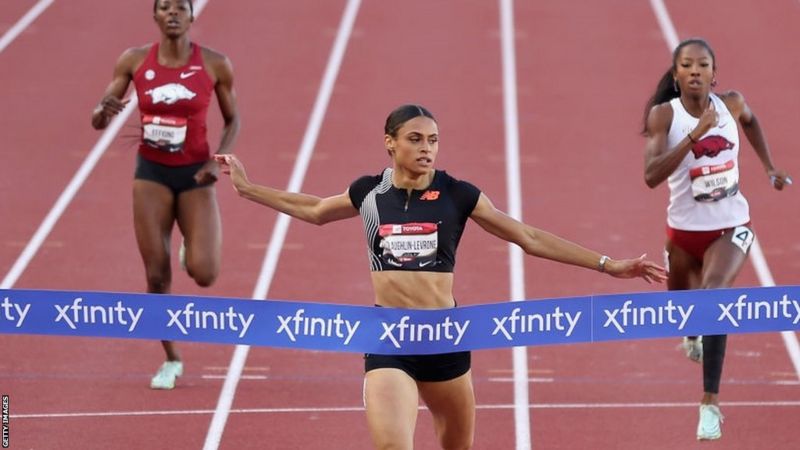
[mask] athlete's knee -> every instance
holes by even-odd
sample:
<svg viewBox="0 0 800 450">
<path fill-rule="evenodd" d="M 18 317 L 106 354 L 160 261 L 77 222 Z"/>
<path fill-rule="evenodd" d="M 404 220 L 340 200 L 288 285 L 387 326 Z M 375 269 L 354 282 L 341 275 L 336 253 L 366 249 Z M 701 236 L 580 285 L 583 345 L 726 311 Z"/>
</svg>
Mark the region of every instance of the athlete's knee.
<svg viewBox="0 0 800 450">
<path fill-rule="evenodd" d="M 718 274 L 711 274 L 704 277 L 701 284 L 701 289 L 713 289 L 730 287 L 730 277 L 725 274 L 720 273 Z"/>
<path fill-rule="evenodd" d="M 473 428 L 471 424 L 465 424 L 453 426 L 452 424 L 447 424 L 446 421 L 440 421 L 437 425 L 437 430 L 441 447 L 446 450 L 453 450 L 468 449 L 472 448 L 474 437 Z"/>
<path fill-rule="evenodd" d="M 413 428 L 410 430 L 388 430 L 384 429 L 380 430 L 370 429 L 374 448 L 378 450 L 405 450 L 413 448 Z"/>
<path fill-rule="evenodd" d="M 155 293 L 165 293 L 169 291 L 171 280 L 171 275 L 169 270 L 147 270 L 146 277 L 148 292 Z"/>
<path fill-rule="evenodd" d="M 473 448 L 473 437 L 471 433 L 468 435 L 451 437 L 451 439 L 442 439 L 441 445 L 443 449 L 448 450 L 467 450 Z"/>
<path fill-rule="evenodd" d="M 194 280 L 197 285 L 201 287 L 208 287 L 212 285 L 216 280 L 218 276 L 219 270 L 215 267 L 200 266 L 199 268 L 187 267 L 187 271 Z"/>
<path fill-rule="evenodd" d="M 466 441 L 450 445 L 443 444 L 443 449 L 448 450 L 467 450 L 471 449 L 473 445 L 473 441 L 471 439 L 468 441 Z"/>
</svg>

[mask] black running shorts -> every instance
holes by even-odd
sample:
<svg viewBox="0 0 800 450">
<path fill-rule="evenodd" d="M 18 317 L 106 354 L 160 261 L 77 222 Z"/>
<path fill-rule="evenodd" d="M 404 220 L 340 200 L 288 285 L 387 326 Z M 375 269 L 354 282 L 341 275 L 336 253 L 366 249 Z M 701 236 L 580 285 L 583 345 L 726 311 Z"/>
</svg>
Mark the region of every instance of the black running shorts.
<svg viewBox="0 0 800 450">
<path fill-rule="evenodd" d="M 426 355 L 387 355 L 365 354 L 365 372 L 381 368 L 393 368 L 402 370 L 416 381 L 429 382 L 447 381 L 459 377 L 467 372 L 471 366 L 471 353 L 467 351 L 451 353 Z"/>
<path fill-rule="evenodd" d="M 177 196 L 182 192 L 201 187 L 208 186 L 208 184 L 201 185 L 195 181 L 194 176 L 197 172 L 206 162 L 202 162 L 183 166 L 167 166 L 145 159 L 141 155 L 137 155 L 137 163 L 134 178 L 139 179 L 152 181 L 167 187 Z"/>
</svg>

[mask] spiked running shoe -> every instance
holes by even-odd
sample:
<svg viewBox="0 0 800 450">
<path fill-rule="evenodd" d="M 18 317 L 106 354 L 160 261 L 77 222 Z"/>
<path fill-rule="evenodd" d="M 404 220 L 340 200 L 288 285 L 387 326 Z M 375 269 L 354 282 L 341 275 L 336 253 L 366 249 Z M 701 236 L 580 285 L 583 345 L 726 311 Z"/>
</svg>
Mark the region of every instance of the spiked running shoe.
<svg viewBox="0 0 800 450">
<path fill-rule="evenodd" d="M 724 416 L 722 415 L 718 406 L 709 404 L 702 404 L 699 409 L 699 420 L 697 430 L 697 440 L 715 440 L 720 438 L 722 434 L 720 425 L 724 420 Z"/>
<path fill-rule="evenodd" d="M 680 346 L 680 347 L 684 352 L 687 358 L 693 361 L 698 363 L 702 363 L 703 355 L 702 336 L 698 336 L 697 338 L 693 339 L 687 338 L 689 337 L 684 337 Z"/>
<path fill-rule="evenodd" d="M 174 389 L 176 378 L 183 374 L 183 365 L 181 361 L 165 361 L 160 367 L 157 373 L 151 380 L 150 385 L 151 389 L 166 389 L 164 390 Z"/>
</svg>

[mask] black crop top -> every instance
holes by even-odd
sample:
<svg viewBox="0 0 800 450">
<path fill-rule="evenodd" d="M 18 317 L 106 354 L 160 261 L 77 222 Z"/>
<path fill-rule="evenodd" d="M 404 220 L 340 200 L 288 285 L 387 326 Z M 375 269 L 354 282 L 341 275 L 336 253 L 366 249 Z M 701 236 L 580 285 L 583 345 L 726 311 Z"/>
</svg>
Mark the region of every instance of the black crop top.
<svg viewBox="0 0 800 450">
<path fill-rule="evenodd" d="M 410 196 L 407 190 L 394 187 L 392 183 L 393 168 L 386 168 L 381 175 L 360 177 L 349 186 L 350 201 L 359 211 L 365 227 L 371 271 L 401 270 L 443 272 L 453 272 L 457 248 L 467 220 L 476 205 L 481 191 L 470 183 L 453 178 L 444 171 L 437 170 L 429 187 L 424 190 L 412 190 Z"/>
</svg>

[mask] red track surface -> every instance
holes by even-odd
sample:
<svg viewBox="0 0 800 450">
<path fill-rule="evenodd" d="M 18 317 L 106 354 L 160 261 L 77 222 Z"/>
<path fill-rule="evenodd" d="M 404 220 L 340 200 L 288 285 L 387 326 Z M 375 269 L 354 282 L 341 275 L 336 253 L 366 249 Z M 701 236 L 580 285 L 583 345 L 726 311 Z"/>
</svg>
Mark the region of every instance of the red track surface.
<svg viewBox="0 0 800 450">
<path fill-rule="evenodd" d="M 515 15 L 525 221 L 619 257 L 646 251 L 658 261 L 662 247 L 666 189 L 646 190 L 641 175 L 643 141 L 637 134 L 642 106 L 670 57 L 648 3 L 607 0 L 600 2 L 517 2 Z M 378 172 L 387 162 L 380 133 L 384 116 L 401 102 L 423 102 L 439 117 L 442 140 L 438 166 L 479 186 L 503 209 L 506 204 L 499 14 L 496 2 L 393 2 L 363 1 L 303 189 L 311 193 L 339 193 L 358 175 Z M 100 135 L 89 127 L 89 114 L 110 77 L 113 62 L 124 48 L 149 42 L 157 36 L 147 3 L 122 1 L 58 0 L 0 55 L 1 129 L 6 174 L 0 181 L 0 273 L 6 273 Z M 146 384 L 163 355 L 156 342 L 1 335 L 0 391 L 11 396 L 11 415 L 90 414 L 82 417 L 12 417 L 11 449 L 148 448 L 194 449 L 202 446 L 222 382 L 231 354 L 230 346 L 182 344 L 187 372 L 173 392 L 152 392 Z M 531 383 L 533 446 L 541 449 L 626 448 L 692 448 L 700 388 L 701 372 L 674 350 L 674 339 L 528 349 L 530 376 L 553 381 Z M 233 61 L 244 127 L 236 149 L 257 182 L 286 187 L 346 1 L 285 0 L 268 2 L 212 0 L 192 29 L 193 39 L 225 52 Z M 220 448 L 370 448 L 361 402 L 362 361 L 358 355 L 253 348 L 243 374 L 267 377 L 241 380 L 232 408 L 252 410 L 230 415 Z M 800 179 L 800 154 L 794 151 L 800 92 L 795 86 L 800 67 L 794 46 L 800 37 L 800 5 L 796 2 L 742 2 L 671 0 L 667 5 L 681 38 L 698 35 L 708 38 L 718 54 L 720 87 L 742 90 L 763 123 L 779 165 Z M 132 119 L 99 163 L 15 287 L 88 290 L 140 291 L 144 282 L 131 227 L 130 182 L 134 152 Z M 371 304 L 359 222 L 351 221 L 320 229 L 293 221 L 268 298 Z M 219 188 L 225 235 L 223 273 L 213 289 L 201 291 L 176 270 L 173 292 L 250 297 L 276 215 L 236 198 L 224 181 Z M 798 381 L 779 334 L 732 336 L 724 375 L 722 399 L 728 402 L 799 401 Z M 744 151 L 743 190 L 751 202 L 754 223 L 777 283 L 794 284 L 800 267 L 800 247 L 792 240 L 800 224 L 796 188 L 779 195 L 771 191 L 752 152 Z M 466 232 L 460 254 L 456 295 L 462 305 L 500 301 L 509 298 L 507 247 L 471 225 Z M 724 439 L 703 448 L 796 448 L 798 406 L 722 406 L 727 416 Z M 642 290 L 650 287 L 529 258 L 526 262 L 527 297 L 534 298 Z M 512 377 L 510 350 L 476 352 L 474 372 L 478 405 L 513 405 Z M 479 408 L 476 448 L 514 448 L 513 409 Z M 0 5 L 0 27 L 12 25 L 34 1 Z M 416 447 L 435 448 L 430 418 L 421 413 Z M 740 276 L 739 285 L 758 285 L 749 265 Z M 220 129 L 214 111 L 211 130 Z M 279 413 L 269 408 L 297 408 Z"/>
</svg>

